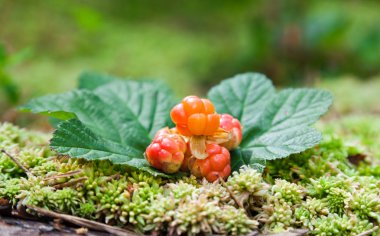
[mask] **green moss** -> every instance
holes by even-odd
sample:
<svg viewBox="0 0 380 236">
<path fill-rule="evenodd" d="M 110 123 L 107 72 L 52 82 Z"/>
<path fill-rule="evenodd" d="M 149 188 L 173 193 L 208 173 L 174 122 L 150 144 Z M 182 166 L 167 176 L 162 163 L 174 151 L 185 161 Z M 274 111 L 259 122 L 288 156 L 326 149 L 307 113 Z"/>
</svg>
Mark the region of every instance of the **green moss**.
<svg viewBox="0 0 380 236">
<path fill-rule="evenodd" d="M 287 182 L 286 180 L 276 179 L 275 183 L 272 187 L 272 193 L 275 198 L 281 199 L 282 202 L 285 202 L 291 204 L 297 204 L 301 202 L 304 197 L 306 191 L 302 186 L 292 183 Z"/>
<path fill-rule="evenodd" d="M 353 235 L 357 235 L 365 231 L 372 229 L 375 226 L 367 220 L 361 220 L 354 216 L 350 217 L 346 215 L 340 216 L 336 214 L 330 214 L 327 216 L 322 216 L 316 219 L 312 233 L 316 235 L 322 235 L 331 236 L 335 235 L 340 236 Z"/>
<path fill-rule="evenodd" d="M 7 179 L 3 181 L 0 182 L 0 196 L 1 198 L 5 198 L 11 201 L 12 204 L 15 204 L 17 201 L 16 195 L 20 194 L 21 188 L 20 183 L 20 179 L 14 178 L 12 179 Z"/>
<path fill-rule="evenodd" d="M 194 176 L 173 180 L 168 180 L 154 177 L 142 172 L 130 171 L 119 165 L 114 165 L 107 161 L 88 161 L 57 156 L 48 149 L 46 141 L 48 136 L 23 130 L 8 124 L 1 124 L 0 129 L 4 131 L 0 136 L 0 145 L 21 162 L 30 171 L 31 175 L 27 175 L 5 155 L 0 155 L 0 197 L 9 200 L 14 206 L 18 203 L 43 207 L 55 211 L 70 214 L 119 226 L 133 226 L 138 231 L 148 233 L 152 232 L 184 234 L 221 234 L 244 235 L 256 229 L 266 232 L 281 232 L 288 229 L 305 228 L 311 230 L 311 235 L 354 235 L 370 229 L 380 223 L 380 179 L 374 167 L 375 156 L 368 147 L 360 142 L 351 142 L 335 134 L 328 127 L 324 140 L 319 146 L 282 160 L 271 161 L 264 176 L 255 170 L 245 167 L 230 176 L 225 185 L 196 180 Z M 374 157 L 360 162 L 358 167 L 350 163 L 347 157 L 364 154 Z M 240 209 L 229 192 L 246 208 Z M 367 133 L 363 137 L 372 137 L 373 133 Z"/>
<path fill-rule="evenodd" d="M 296 220 L 299 223 L 296 223 L 298 227 L 302 227 L 310 229 L 314 228 L 314 220 L 329 213 L 328 206 L 327 202 L 324 200 L 308 197 L 306 201 L 302 202 L 301 206 L 297 207 L 294 212 L 294 216 Z"/>
<path fill-rule="evenodd" d="M 95 205 L 91 202 L 88 202 L 81 204 L 78 210 L 78 216 L 86 218 L 93 219 L 94 217 L 94 213 L 95 213 L 97 209 Z"/>
<path fill-rule="evenodd" d="M 267 165 L 268 174 L 265 179 L 268 181 L 273 182 L 273 178 L 281 178 L 292 182 L 295 181 L 300 181 L 306 183 L 310 181 L 310 178 L 317 178 L 326 175 L 336 175 L 342 172 L 348 175 L 355 175 L 356 173 L 354 166 L 348 161 L 347 157 L 353 153 L 360 153 L 359 148 L 361 147 L 352 147 L 350 143 L 346 143 L 342 138 L 332 134 L 326 133 L 321 143 L 315 148 L 313 148 L 299 154 L 292 155 L 288 158 L 271 161 Z"/>
<path fill-rule="evenodd" d="M 350 193 L 343 189 L 337 188 L 331 188 L 326 198 L 330 212 L 340 214 L 338 215 L 343 215 L 348 207 L 348 203 L 351 199 L 352 197 Z"/>
<path fill-rule="evenodd" d="M 373 193 L 369 193 L 364 189 L 362 189 L 358 191 L 355 191 L 352 197 L 349 202 L 349 206 L 356 215 L 361 219 L 373 219 L 380 223 L 380 201 L 379 194 Z"/>
</svg>

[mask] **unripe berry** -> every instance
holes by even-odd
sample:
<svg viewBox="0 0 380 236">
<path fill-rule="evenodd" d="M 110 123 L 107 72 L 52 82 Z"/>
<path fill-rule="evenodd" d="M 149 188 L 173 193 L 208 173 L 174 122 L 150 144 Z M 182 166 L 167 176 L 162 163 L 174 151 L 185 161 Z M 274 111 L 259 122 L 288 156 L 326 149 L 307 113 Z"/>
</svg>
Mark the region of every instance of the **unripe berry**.
<svg viewBox="0 0 380 236">
<path fill-rule="evenodd" d="M 181 103 L 177 104 L 171 111 L 171 117 L 176 126 L 179 133 L 185 136 L 200 135 L 212 135 L 219 127 L 220 122 L 218 114 L 215 111 L 214 105 L 207 99 L 202 99 L 196 96 L 188 96 L 183 99 Z"/>
<path fill-rule="evenodd" d="M 158 131 L 155 137 L 152 142 L 147 148 L 145 154 L 147 160 L 153 167 L 162 171 L 169 174 L 177 172 L 180 168 L 182 164 L 186 150 L 186 144 L 183 138 L 179 135 L 171 131 L 167 127 Z"/>
<path fill-rule="evenodd" d="M 204 177 L 210 182 L 214 182 L 216 180 L 220 177 L 225 179 L 229 176 L 231 172 L 230 159 L 230 155 L 229 151 L 225 148 L 215 143 L 210 143 L 212 144 L 207 144 L 206 151 L 209 156 L 205 159 L 199 159 L 191 157 L 188 162 L 188 166 L 190 170 L 193 175 L 199 178 Z"/>
<path fill-rule="evenodd" d="M 220 145 L 228 149 L 229 150 L 231 150 L 239 146 L 242 140 L 242 127 L 239 121 L 235 118 L 228 114 L 223 114 L 221 115 L 220 116 L 220 127 L 230 133 L 230 138 L 228 141 L 221 144 Z"/>
</svg>

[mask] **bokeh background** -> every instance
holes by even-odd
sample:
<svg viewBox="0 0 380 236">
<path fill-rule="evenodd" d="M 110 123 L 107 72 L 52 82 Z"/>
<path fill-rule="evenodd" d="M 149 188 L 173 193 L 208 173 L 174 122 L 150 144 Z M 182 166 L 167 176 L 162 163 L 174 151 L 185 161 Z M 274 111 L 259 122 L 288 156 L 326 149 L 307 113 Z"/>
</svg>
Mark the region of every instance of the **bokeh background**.
<svg viewBox="0 0 380 236">
<path fill-rule="evenodd" d="M 17 113 L 14 107 L 33 97 L 70 90 L 76 87 L 76 78 L 82 71 L 95 71 L 125 77 L 142 78 L 156 78 L 168 81 L 178 96 L 193 94 L 203 95 L 210 86 L 221 80 L 243 72 L 252 71 L 264 73 L 279 87 L 315 86 L 329 89 L 336 95 L 332 118 L 354 113 L 380 115 L 380 2 L 351 0 L 341 1 L 282 1 L 278 0 L 258 1 L 230 1 L 226 0 L 210 1 L 161 0 L 157 1 L 139 0 L 32 0 L 0 0 L 0 121 L 9 121 L 26 126 L 43 127 L 46 121 L 38 117 Z"/>
</svg>

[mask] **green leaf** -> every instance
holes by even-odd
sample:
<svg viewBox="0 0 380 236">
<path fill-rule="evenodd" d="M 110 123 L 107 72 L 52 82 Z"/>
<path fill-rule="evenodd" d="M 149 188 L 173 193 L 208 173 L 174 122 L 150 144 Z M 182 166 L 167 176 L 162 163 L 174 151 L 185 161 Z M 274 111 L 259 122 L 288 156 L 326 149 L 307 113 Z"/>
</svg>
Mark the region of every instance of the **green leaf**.
<svg viewBox="0 0 380 236">
<path fill-rule="evenodd" d="M 21 108 L 36 113 L 47 114 L 54 117 L 66 120 L 60 124 L 54 135 L 51 143 L 52 147 L 60 153 L 79 158 L 83 157 L 90 160 L 97 159 L 108 159 L 114 162 L 147 171 L 156 175 L 168 176 L 151 168 L 146 161 L 143 154 L 157 130 L 166 126 L 169 122 L 168 112 L 173 105 L 174 100 L 169 89 L 161 83 L 153 82 L 121 81 L 117 80 L 99 87 L 92 91 L 88 90 L 79 90 L 57 95 L 51 95 L 34 99 Z"/>
<path fill-rule="evenodd" d="M 19 110 L 47 115 L 52 117 L 64 120 L 75 118 L 75 114 L 71 110 L 73 109 L 69 106 L 76 103 L 75 102 L 80 96 L 78 91 L 74 90 L 74 91 L 64 93 L 55 95 L 48 95 L 31 100 L 26 104 L 19 107 Z"/>
<path fill-rule="evenodd" d="M 78 88 L 80 89 L 84 89 L 93 90 L 100 86 L 107 84 L 113 81 L 117 80 L 118 79 L 114 77 L 109 75 L 100 74 L 92 72 L 84 72 L 79 76 L 78 83 Z"/>
<path fill-rule="evenodd" d="M 58 126 L 62 121 L 61 119 L 56 118 L 52 117 L 48 117 L 48 120 L 51 126 L 56 129 Z"/>
<path fill-rule="evenodd" d="M 218 85 L 212 88 L 208 93 L 208 97 L 214 104 L 218 113 L 227 113 L 235 117 L 240 121 L 244 128 L 249 128 L 257 123 L 260 116 L 266 106 L 275 95 L 275 90 L 270 80 L 264 75 L 257 73 L 246 73 L 237 75 L 232 78 L 223 81 Z"/>
<path fill-rule="evenodd" d="M 84 74 L 82 78 L 81 89 L 58 95 L 51 95 L 32 100 L 21 108 L 37 113 L 47 114 L 53 117 L 65 120 L 59 124 L 51 142 L 51 146 L 60 153 L 80 158 L 92 159 L 107 159 L 119 164 L 146 171 L 155 175 L 167 176 L 149 166 L 143 156 L 146 147 L 157 130 L 170 124 L 169 111 L 175 102 L 169 89 L 160 82 L 151 82 L 123 81 L 107 77 L 99 76 L 96 83 L 90 83 L 96 75 Z M 239 148 L 231 152 L 231 165 L 233 170 L 238 170 L 243 164 L 262 171 L 265 165 L 265 161 L 285 157 L 291 154 L 301 152 L 319 143 L 321 139 L 320 133 L 310 126 L 320 118 L 328 109 L 332 102 L 332 95 L 327 91 L 312 89 L 289 89 L 276 94 L 271 81 L 261 74 L 251 73 L 245 73 L 224 81 L 210 91 L 208 95 L 219 113 L 228 113 L 239 119 L 243 125 L 243 142 Z"/>
<path fill-rule="evenodd" d="M 262 114 L 257 125 L 247 130 L 243 139 L 241 146 L 244 151 L 249 151 L 252 159 L 264 159 L 269 160 L 286 157 L 291 154 L 301 152 L 318 144 L 321 140 L 321 134 L 309 125 L 316 122 L 328 109 L 332 102 L 332 97 L 330 93 L 326 91 L 313 89 L 288 89 L 279 93 L 274 100 L 270 103 Z"/>
<path fill-rule="evenodd" d="M 236 149 L 231 151 L 230 150 L 231 156 L 231 167 L 232 171 L 236 171 L 240 169 L 243 166 L 248 166 L 257 170 L 260 172 L 263 172 L 266 164 L 266 160 L 257 158 L 252 158 L 252 153 L 250 150 L 246 150 L 239 148 Z"/>
<path fill-rule="evenodd" d="M 101 87 L 93 92 L 101 97 L 104 102 L 108 104 L 112 104 L 121 112 L 116 112 L 115 117 L 130 110 L 133 116 L 149 135 L 150 139 L 153 138 L 158 130 L 170 124 L 170 117 L 169 113 L 171 108 L 175 105 L 176 101 L 170 89 L 163 82 L 155 81 L 117 81 Z"/>
<path fill-rule="evenodd" d="M 87 159 L 108 159 L 115 163 L 127 163 L 135 158 L 141 161 L 141 151 L 139 148 L 135 148 L 131 146 L 123 145 L 120 143 L 114 142 L 99 135 L 94 132 L 77 119 L 72 119 L 60 123 L 51 140 L 51 147 L 60 153 L 75 157 L 81 157 Z M 128 156 L 124 155 L 128 152 Z"/>
<path fill-rule="evenodd" d="M 77 119 L 72 119 L 60 123 L 51 140 L 50 146 L 54 150 L 61 154 L 75 157 L 84 158 L 88 160 L 109 160 L 116 164 L 123 164 L 135 169 L 139 169 L 147 172 L 155 176 L 167 177 L 171 177 L 152 168 L 143 157 L 142 150 L 134 147 L 120 144 L 104 138 L 98 135 L 93 132 Z"/>
<path fill-rule="evenodd" d="M 211 89 L 209 96 L 219 113 L 228 113 L 239 119 L 243 126 L 243 140 L 239 149 L 232 152 L 231 165 L 233 170 L 237 170 L 244 165 L 253 166 L 257 167 L 257 163 L 263 166 L 263 160 L 269 160 L 286 157 L 291 154 L 301 152 L 318 144 L 321 140 L 321 134 L 316 130 L 310 126 L 318 120 L 328 109 L 332 102 L 332 96 L 328 91 L 313 89 L 288 89 L 281 92 L 276 95 L 273 87 L 270 81 L 264 76 L 260 74 L 246 73 L 224 81 L 217 86 Z"/>
</svg>

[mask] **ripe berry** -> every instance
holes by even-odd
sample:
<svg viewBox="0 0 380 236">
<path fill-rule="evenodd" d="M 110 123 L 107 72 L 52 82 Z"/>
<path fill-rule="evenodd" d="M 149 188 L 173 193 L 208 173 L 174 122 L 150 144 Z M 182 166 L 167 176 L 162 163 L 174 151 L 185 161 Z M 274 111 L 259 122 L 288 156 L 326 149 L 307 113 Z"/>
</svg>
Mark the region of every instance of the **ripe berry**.
<svg viewBox="0 0 380 236">
<path fill-rule="evenodd" d="M 202 177 L 206 178 L 209 182 L 213 182 L 220 177 L 225 179 L 229 176 L 231 171 L 230 162 L 230 153 L 226 148 L 222 147 L 214 143 L 210 143 L 212 144 L 208 144 L 206 149 L 208 156 L 207 158 L 202 160 L 192 157 L 189 159 L 188 164 L 190 170 L 193 175 L 199 178 Z"/>
<path fill-rule="evenodd" d="M 219 127 L 220 122 L 218 114 L 215 111 L 214 105 L 207 99 L 202 99 L 196 96 L 188 96 L 183 99 L 181 103 L 177 104 L 171 111 L 171 117 L 176 126 L 179 133 L 185 136 L 200 135 L 212 135 Z"/>
<path fill-rule="evenodd" d="M 230 133 L 230 140 L 221 144 L 220 145 L 228 149 L 229 150 L 231 150 L 239 146 L 242 140 L 242 128 L 240 122 L 229 114 L 224 114 L 220 115 L 220 127 Z"/>
<path fill-rule="evenodd" d="M 169 174 L 177 172 L 180 168 L 184 159 L 184 154 L 186 151 L 186 143 L 183 138 L 179 135 L 172 131 L 167 128 L 165 128 L 158 131 L 151 144 L 147 148 L 145 154 L 147 160 L 153 167 L 162 171 Z"/>
</svg>

